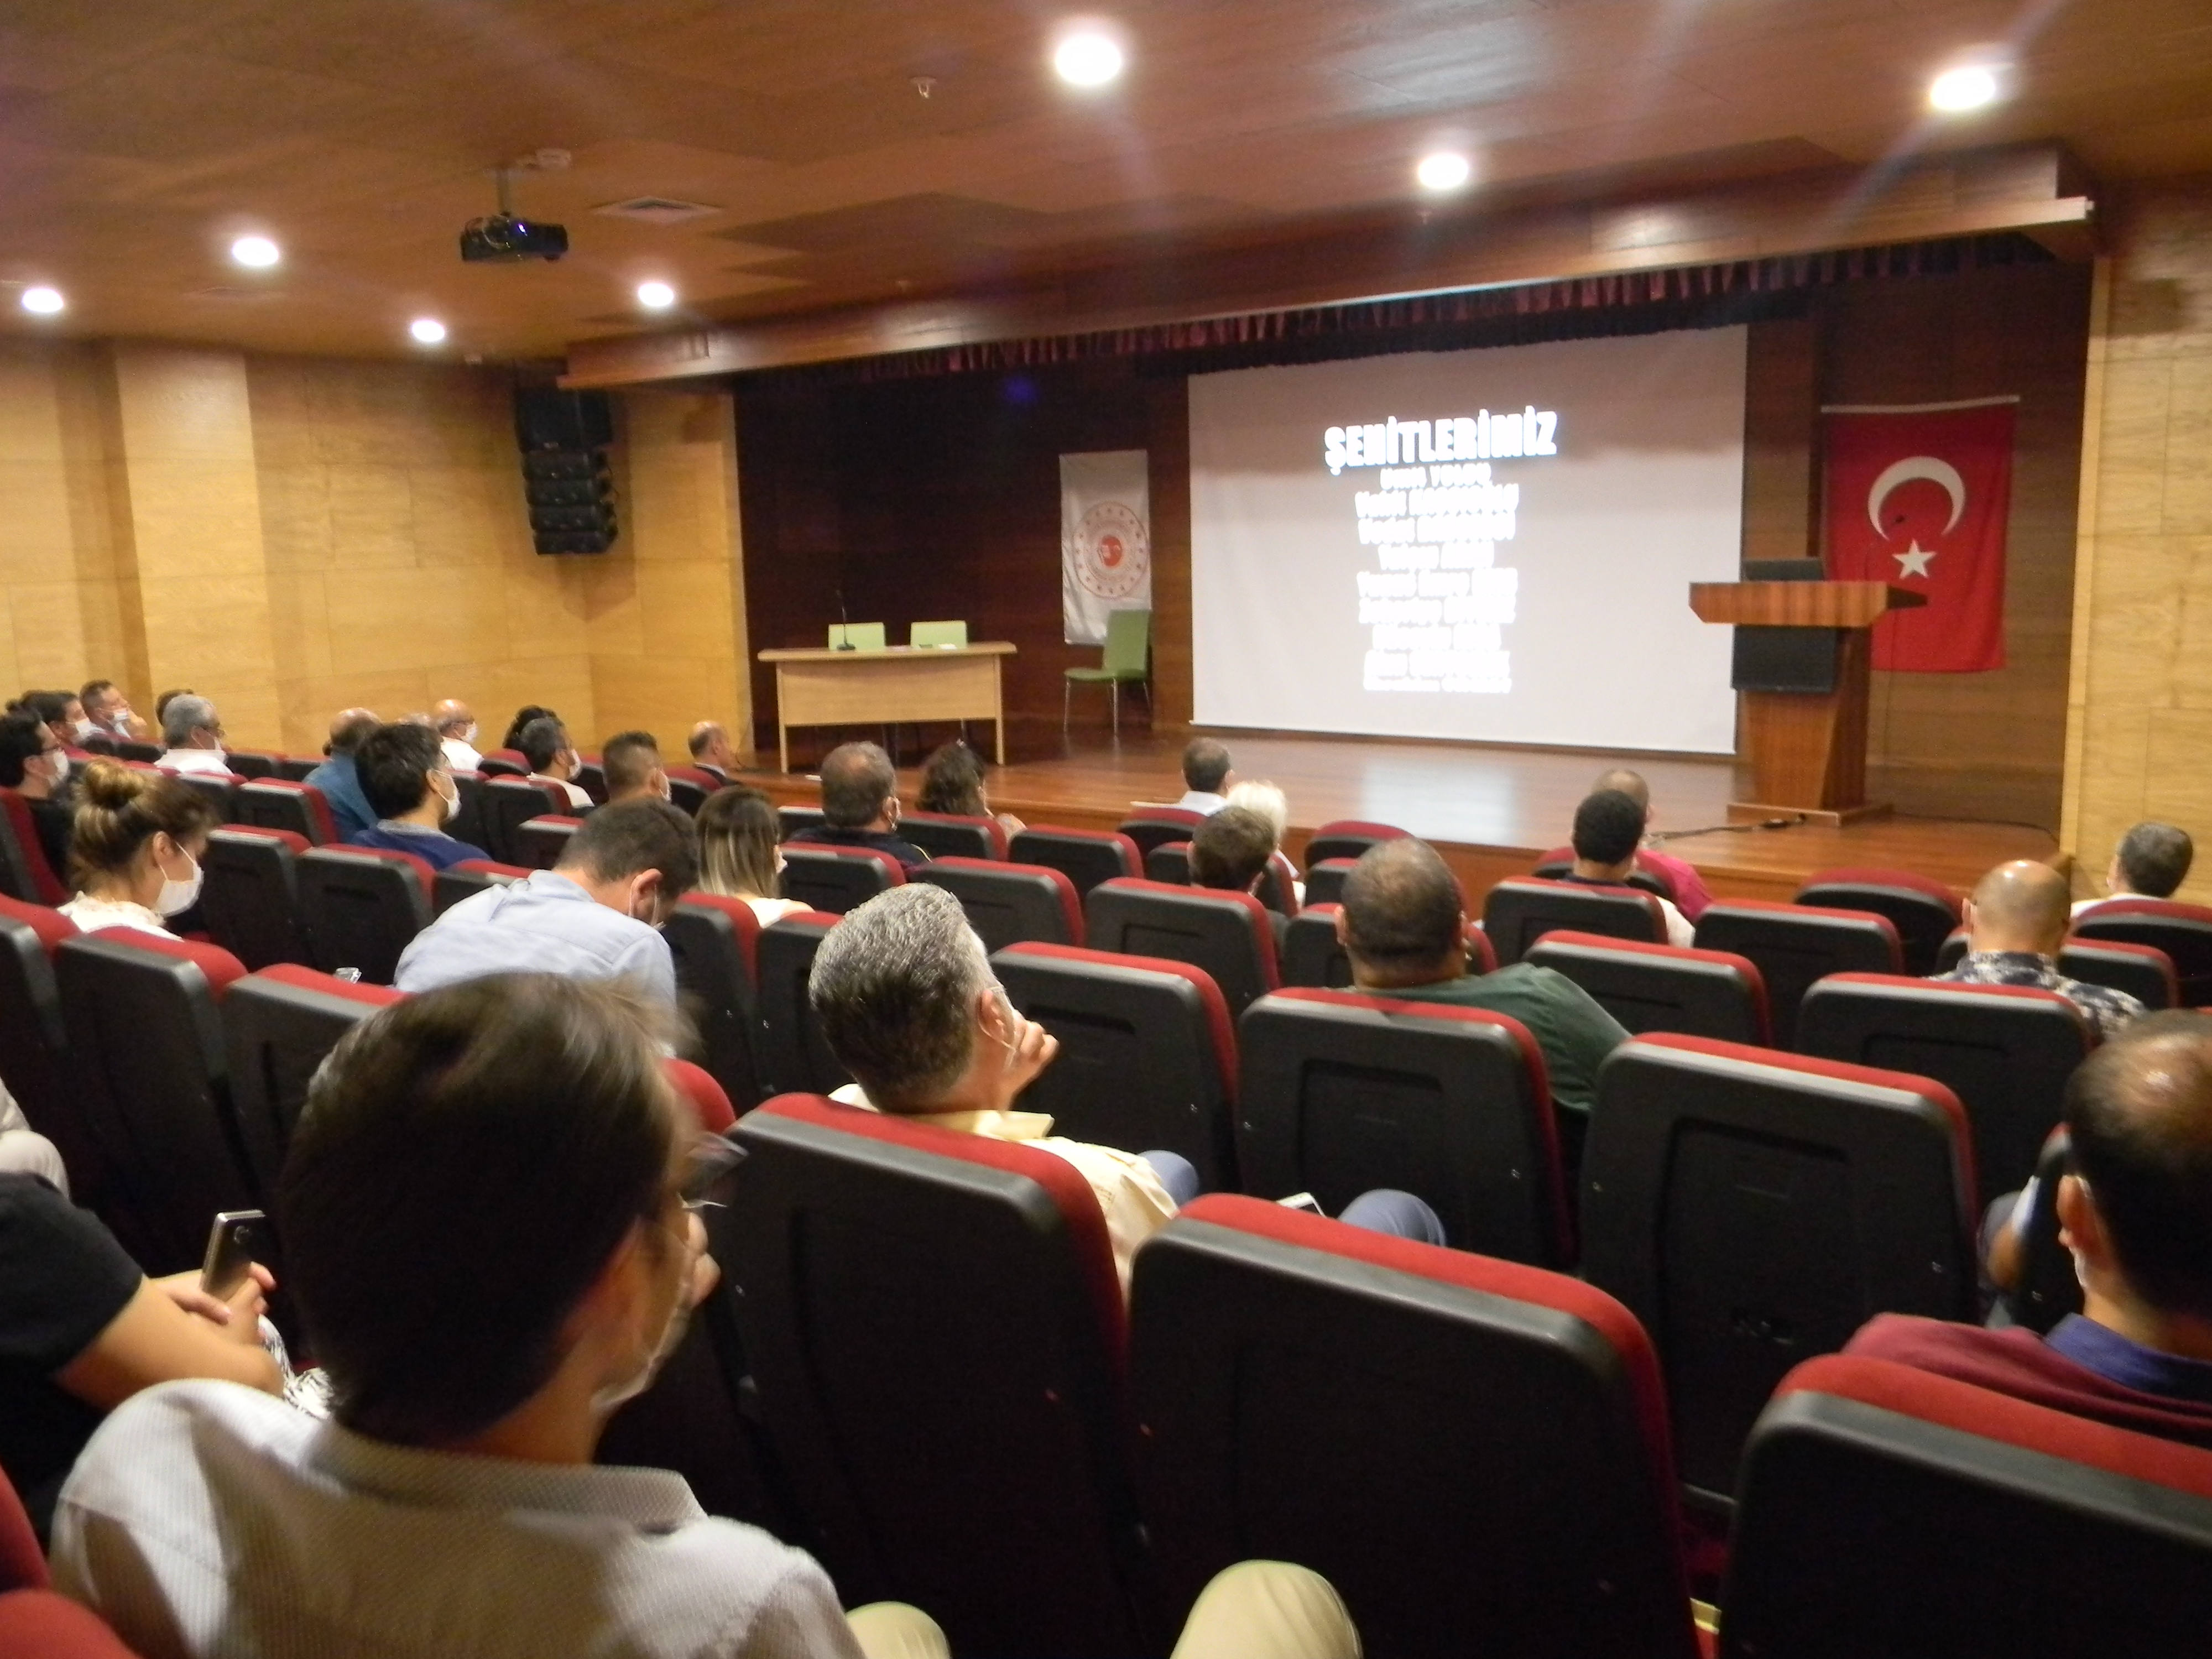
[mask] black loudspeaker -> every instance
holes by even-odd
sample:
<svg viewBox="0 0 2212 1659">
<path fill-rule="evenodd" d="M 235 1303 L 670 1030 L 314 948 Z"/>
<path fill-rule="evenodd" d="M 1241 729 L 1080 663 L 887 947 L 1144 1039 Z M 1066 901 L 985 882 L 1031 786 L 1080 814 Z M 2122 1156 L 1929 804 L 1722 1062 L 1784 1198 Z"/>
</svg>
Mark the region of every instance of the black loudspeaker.
<svg viewBox="0 0 2212 1659">
<path fill-rule="evenodd" d="M 1739 690 L 1784 691 L 1826 694 L 1836 690 L 1842 637 L 1837 630 L 1807 628 L 1738 626 L 1735 630 L 1731 686 Z M 1826 574 L 1821 561 L 1810 558 L 1744 561 L 1741 578 L 1747 581 L 1820 580 Z"/>
<path fill-rule="evenodd" d="M 538 387 L 517 389 L 515 419 L 529 513 L 537 552 L 547 556 L 604 553 L 611 548 L 618 534 L 611 481 L 604 451 L 612 440 L 611 409 L 605 393 Z"/>
</svg>

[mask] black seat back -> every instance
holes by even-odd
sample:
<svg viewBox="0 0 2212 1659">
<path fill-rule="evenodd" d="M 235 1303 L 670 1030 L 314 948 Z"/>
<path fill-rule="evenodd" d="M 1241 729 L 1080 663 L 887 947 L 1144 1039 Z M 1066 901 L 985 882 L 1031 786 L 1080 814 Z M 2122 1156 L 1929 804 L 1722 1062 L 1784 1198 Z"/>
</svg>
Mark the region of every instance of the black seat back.
<svg viewBox="0 0 2212 1659">
<path fill-rule="evenodd" d="M 959 901 L 969 921 L 991 952 L 1024 942 L 1079 945 L 1085 942 L 1082 908 L 1072 883 L 1062 872 L 1044 866 L 1020 865 L 996 860 L 939 857 L 914 872 L 911 879 L 945 888 Z"/>
<path fill-rule="evenodd" d="M 872 849 L 800 843 L 784 846 L 785 864 L 780 878 L 781 896 L 806 903 L 811 909 L 840 915 L 904 882 L 904 875 L 896 860 L 885 854 Z"/>
<path fill-rule="evenodd" d="M 415 855 L 353 848 L 317 848 L 302 855 L 298 863 L 299 907 L 314 967 L 328 974 L 351 968 L 371 985 L 391 985 L 400 955 L 430 921 L 432 867 Z"/>
<path fill-rule="evenodd" d="M 228 826 L 213 830 L 200 861 L 206 873 L 200 904 L 210 935 L 253 971 L 283 962 L 305 963 L 309 953 L 297 916 L 296 861 L 309 844 L 291 832 Z"/>
<path fill-rule="evenodd" d="M 234 1107 L 262 1190 L 272 1193 L 311 1081 L 324 1059 L 349 1030 L 379 1009 L 400 1000 L 401 994 L 386 987 L 350 983 L 299 964 L 283 963 L 238 980 L 223 999 L 222 1011 L 229 1085 Z"/>
<path fill-rule="evenodd" d="M 754 909 L 744 901 L 694 892 L 676 905 L 661 930 L 673 958 L 678 988 L 698 1028 L 702 1048 L 700 1062 L 721 1085 L 739 1111 L 748 1109 L 766 1095 L 759 1069 L 763 1036 L 755 981 L 759 925 Z"/>
<path fill-rule="evenodd" d="M 1518 963 L 1537 939 L 1548 932 L 1561 930 L 1663 944 L 1667 938 L 1664 921 L 1653 896 L 1620 887 L 1596 887 L 1514 877 L 1498 882 L 1484 902 L 1483 927 L 1501 966 Z"/>
<path fill-rule="evenodd" d="M 1093 949 L 1188 962 L 1209 973 L 1236 1015 L 1279 984 L 1273 928 L 1263 907 L 1249 895 L 1175 886 L 1151 881 L 1115 878 L 1092 890 L 1085 902 L 1085 939 Z"/>
<path fill-rule="evenodd" d="M 1004 859 L 1008 841 L 1005 831 L 994 818 L 920 812 L 902 812 L 896 834 L 928 854 L 933 860 L 948 856 L 984 860 Z"/>
<path fill-rule="evenodd" d="M 1857 910 L 1886 916 L 1897 928 L 1906 974 L 1919 977 L 1931 974 L 1942 942 L 1960 921 L 1961 908 L 1958 897 L 1942 884 L 1907 872 L 1875 869 L 1838 869 L 1815 873 L 1795 896 L 1797 903 L 1813 907 Z"/>
<path fill-rule="evenodd" d="M 2179 1006 L 2212 1006 L 2212 908 L 2168 901 L 2127 897 L 2101 903 L 2076 918 L 2072 931 L 2079 939 L 2147 945 L 2164 951 L 2172 961 L 2179 981 Z"/>
<path fill-rule="evenodd" d="M 853 1080 L 829 1049 L 807 999 L 807 987 L 815 956 L 836 917 L 811 910 L 787 916 L 759 932 L 756 950 L 757 994 L 763 1026 L 762 1084 L 768 1093 L 808 1092 L 827 1095 Z"/>
<path fill-rule="evenodd" d="M 1284 986 L 1348 989 L 1353 982 L 1349 955 L 1335 933 L 1339 906 L 1334 902 L 1312 903 L 1291 920 L 1285 932 L 1279 972 Z"/>
<path fill-rule="evenodd" d="M 1734 954 L 1556 931 L 1544 936 L 1523 956 L 1524 962 L 1555 969 L 1575 981 L 1631 1033 L 1674 1032 L 1762 1046 L 1771 1040 L 1764 984 L 1755 965 Z"/>
<path fill-rule="evenodd" d="M 1866 912 L 1826 909 L 1767 901 L 1726 900 L 1710 905 L 1696 923 L 1696 948 L 1737 954 L 1755 964 L 1765 981 L 1773 1042 L 1782 1048 L 1794 1048 L 1797 1018 L 1805 993 L 1814 981 L 1829 975 L 1847 972 L 1899 974 L 1904 962 L 1894 926 L 1886 918 Z"/>
<path fill-rule="evenodd" d="M 568 815 L 571 810 L 566 793 L 552 784 L 538 782 L 525 776 L 492 775 L 483 788 L 485 840 L 477 843 L 496 861 L 528 866 L 520 832 L 522 824 L 538 817 Z"/>
<path fill-rule="evenodd" d="M 503 886 L 527 878 L 532 872 L 521 867 L 489 860 L 465 860 L 436 872 L 432 883 L 432 918 L 441 915 L 453 905 L 491 886 Z"/>
<path fill-rule="evenodd" d="M 1117 832 L 1099 832 L 1033 824 L 1013 836 L 1008 855 L 1015 862 L 1038 864 L 1061 870 L 1085 899 L 1092 888 L 1110 878 L 1139 877 L 1143 872 L 1143 862 L 1133 841 Z"/>
</svg>

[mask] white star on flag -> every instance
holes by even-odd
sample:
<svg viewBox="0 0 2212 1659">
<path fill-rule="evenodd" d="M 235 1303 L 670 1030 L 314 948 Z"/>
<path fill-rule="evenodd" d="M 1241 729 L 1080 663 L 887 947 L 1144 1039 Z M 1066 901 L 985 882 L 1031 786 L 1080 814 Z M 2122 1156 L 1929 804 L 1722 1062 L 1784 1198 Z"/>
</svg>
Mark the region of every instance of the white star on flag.
<svg viewBox="0 0 2212 1659">
<path fill-rule="evenodd" d="M 1899 579 L 1913 576 L 1931 580 L 1929 563 L 1936 555 L 1936 550 L 1921 550 L 1915 538 L 1905 551 L 1892 555 L 1900 564 Z"/>
</svg>

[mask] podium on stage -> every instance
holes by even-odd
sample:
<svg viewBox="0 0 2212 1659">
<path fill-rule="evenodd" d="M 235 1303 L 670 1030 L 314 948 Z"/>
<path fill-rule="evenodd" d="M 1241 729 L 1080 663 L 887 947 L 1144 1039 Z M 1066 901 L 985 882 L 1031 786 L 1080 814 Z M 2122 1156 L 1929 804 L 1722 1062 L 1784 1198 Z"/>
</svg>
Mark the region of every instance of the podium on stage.
<svg viewBox="0 0 2212 1659">
<path fill-rule="evenodd" d="M 1731 684 L 1742 694 L 1743 734 L 1753 775 L 1753 799 L 1729 803 L 1730 819 L 1753 822 L 1781 815 L 1801 815 L 1836 824 L 1885 813 L 1888 806 L 1867 802 L 1865 790 L 1871 627 L 1887 611 L 1925 605 L 1925 594 L 1879 581 L 1835 581 L 1799 579 L 1820 574 L 1816 561 L 1760 562 L 1746 574 L 1794 578 L 1691 585 L 1690 608 L 1701 621 L 1737 629 Z"/>
</svg>

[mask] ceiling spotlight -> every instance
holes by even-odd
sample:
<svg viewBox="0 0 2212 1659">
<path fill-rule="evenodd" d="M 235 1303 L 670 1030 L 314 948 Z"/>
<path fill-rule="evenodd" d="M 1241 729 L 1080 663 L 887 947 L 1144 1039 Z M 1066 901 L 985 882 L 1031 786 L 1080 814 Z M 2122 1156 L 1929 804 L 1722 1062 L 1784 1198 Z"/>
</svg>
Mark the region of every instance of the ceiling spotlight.
<svg viewBox="0 0 2212 1659">
<path fill-rule="evenodd" d="M 1417 180 L 1423 188 L 1433 191 L 1444 191 L 1459 188 L 1468 181 L 1472 172 L 1471 164 L 1466 156 L 1458 153 L 1440 151 L 1422 158 L 1415 169 Z"/>
<path fill-rule="evenodd" d="M 434 318 L 424 317 L 414 319 L 410 325 L 410 333 L 417 343 L 425 345 L 435 345 L 444 342 L 447 335 L 447 329 L 442 322 Z"/>
<path fill-rule="evenodd" d="M 27 289 L 21 294 L 20 302 L 25 311 L 39 315 L 53 315 L 65 309 L 66 301 L 59 291 L 49 286 L 33 286 Z"/>
<path fill-rule="evenodd" d="M 2000 91 L 1996 76 L 1990 68 L 1980 65 L 1966 65 L 1948 70 L 1936 77 L 1929 89 L 1929 102 L 1934 109 L 1945 112 L 1964 112 L 1985 106 L 1996 100 Z"/>
<path fill-rule="evenodd" d="M 281 250 L 272 240 L 261 235 L 244 235 L 234 240 L 229 249 L 230 257 L 238 265 L 262 270 L 276 265 L 281 260 Z"/>
<path fill-rule="evenodd" d="M 1052 61 L 1056 73 L 1069 84 L 1086 88 L 1103 85 L 1118 78 L 1124 66 L 1124 55 L 1119 44 L 1105 34 L 1093 31 L 1080 31 L 1066 35 L 1055 48 Z"/>
<path fill-rule="evenodd" d="M 640 305 L 647 309 L 657 310 L 665 309 L 673 305 L 678 295 L 671 284 L 659 281 L 647 281 L 639 284 L 635 291 L 635 296 Z"/>
</svg>

